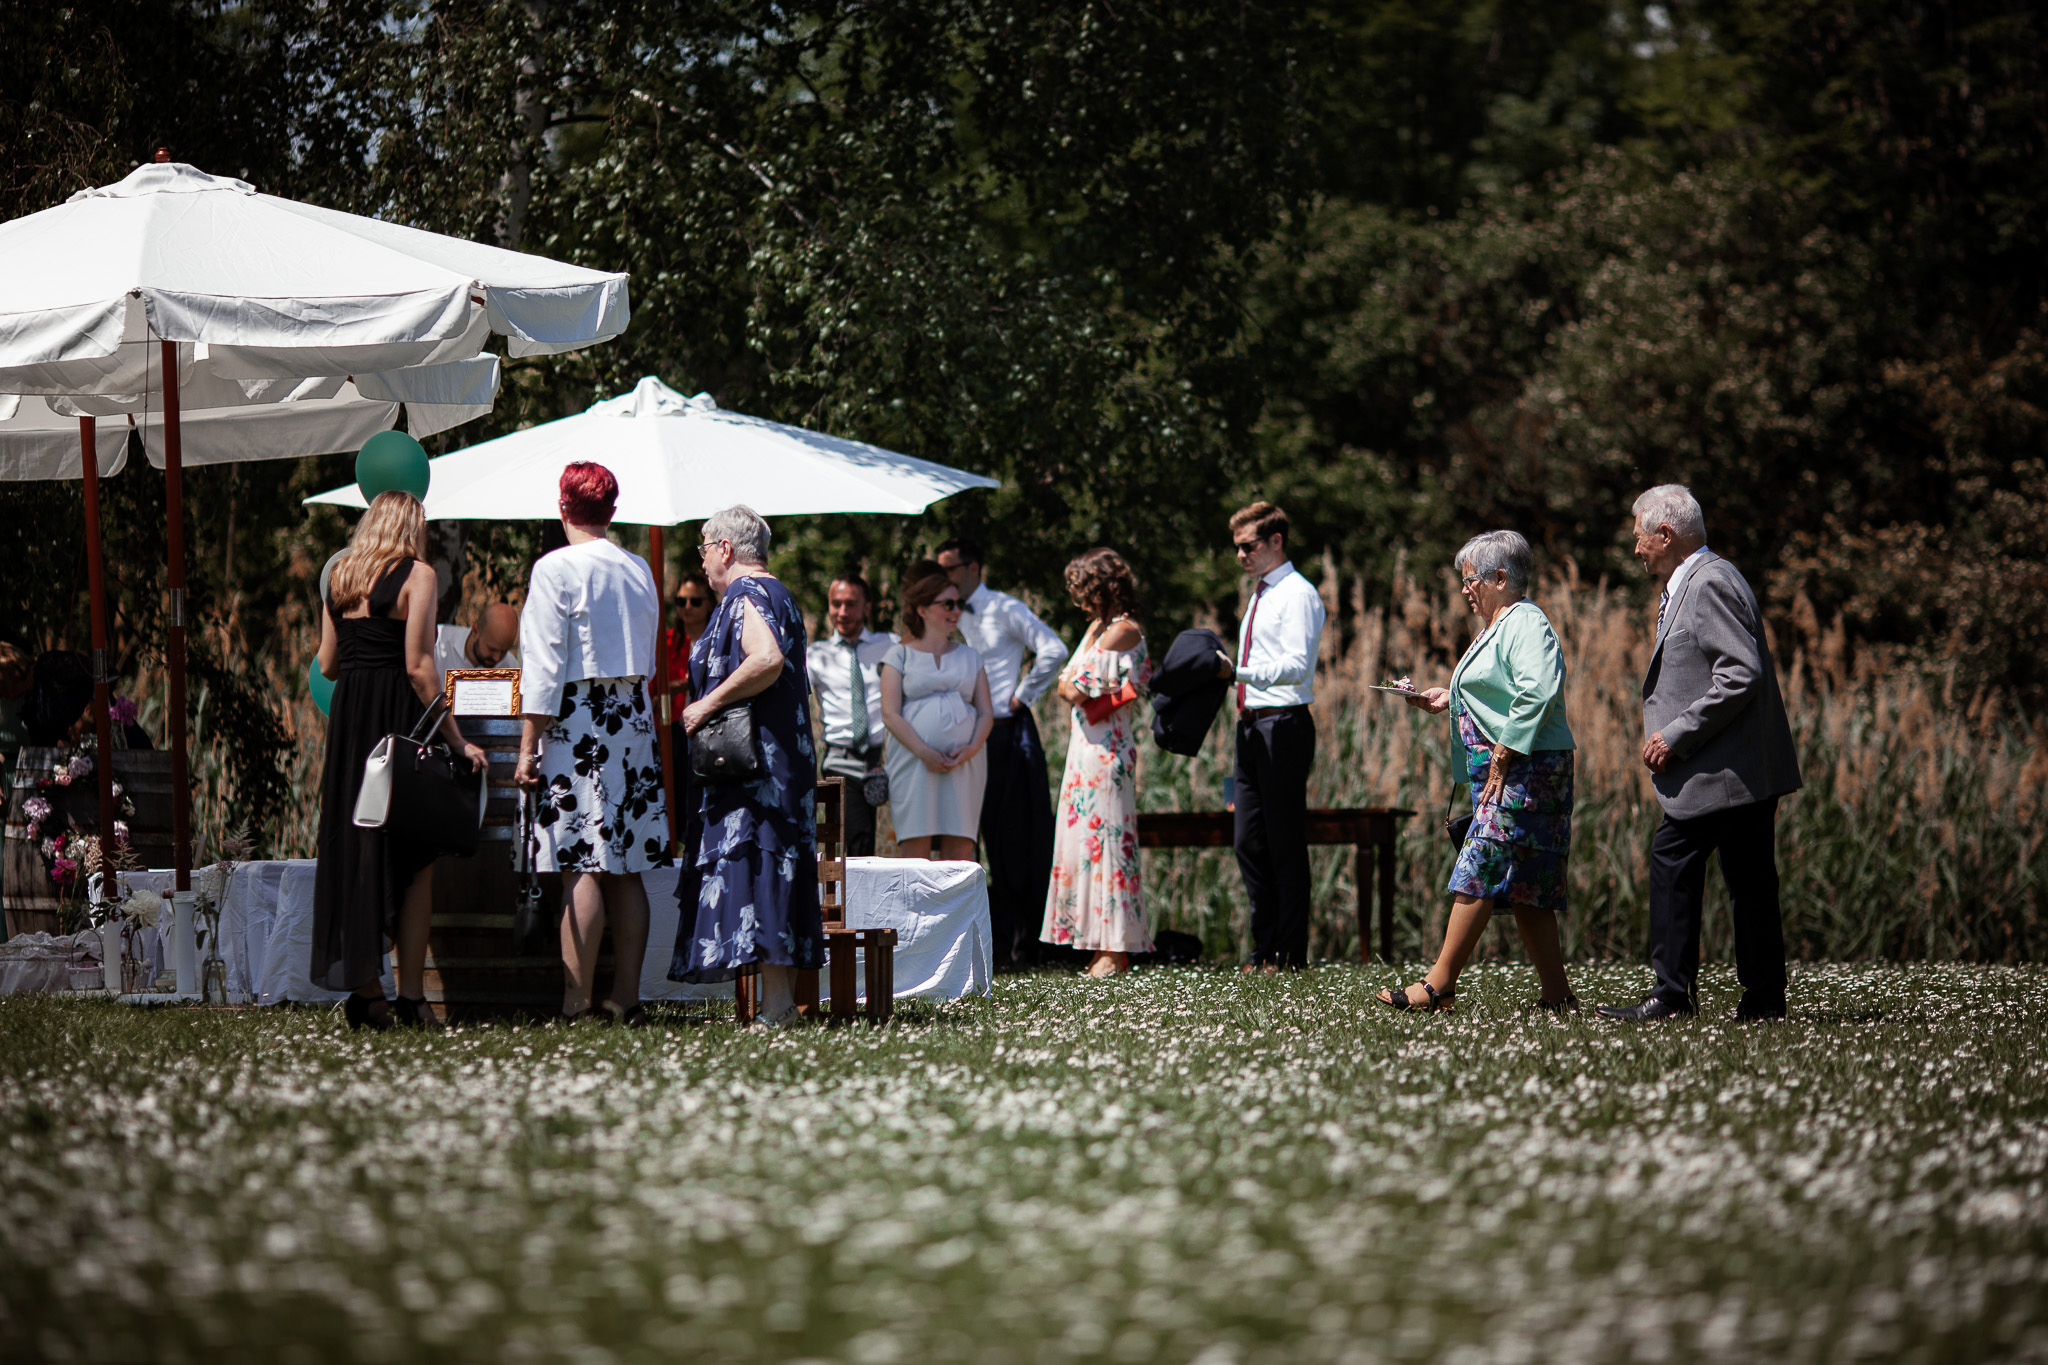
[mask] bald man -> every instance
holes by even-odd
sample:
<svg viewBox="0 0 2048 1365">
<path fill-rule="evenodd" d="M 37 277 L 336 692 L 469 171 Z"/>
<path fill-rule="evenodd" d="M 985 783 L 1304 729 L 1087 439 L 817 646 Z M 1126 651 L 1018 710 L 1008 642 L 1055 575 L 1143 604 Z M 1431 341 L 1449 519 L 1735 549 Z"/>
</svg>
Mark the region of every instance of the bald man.
<svg viewBox="0 0 2048 1365">
<path fill-rule="evenodd" d="M 518 610 L 506 603 L 496 603 L 485 608 L 475 629 L 453 625 L 443 625 L 436 628 L 435 661 L 444 678 L 449 670 L 466 669 L 520 668 L 515 648 L 518 641 L 520 620 Z"/>
</svg>

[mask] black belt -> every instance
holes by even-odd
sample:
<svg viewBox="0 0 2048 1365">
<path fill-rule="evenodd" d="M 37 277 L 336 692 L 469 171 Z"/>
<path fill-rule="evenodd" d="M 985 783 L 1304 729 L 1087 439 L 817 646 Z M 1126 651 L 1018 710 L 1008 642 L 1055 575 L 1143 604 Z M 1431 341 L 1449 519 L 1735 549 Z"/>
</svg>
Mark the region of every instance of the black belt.
<svg viewBox="0 0 2048 1365">
<path fill-rule="evenodd" d="M 1240 720 L 1257 720 L 1273 716 L 1310 711 L 1308 704 L 1295 704 L 1297 705 L 1274 707 L 1248 707 L 1241 709 L 1239 714 Z"/>
</svg>

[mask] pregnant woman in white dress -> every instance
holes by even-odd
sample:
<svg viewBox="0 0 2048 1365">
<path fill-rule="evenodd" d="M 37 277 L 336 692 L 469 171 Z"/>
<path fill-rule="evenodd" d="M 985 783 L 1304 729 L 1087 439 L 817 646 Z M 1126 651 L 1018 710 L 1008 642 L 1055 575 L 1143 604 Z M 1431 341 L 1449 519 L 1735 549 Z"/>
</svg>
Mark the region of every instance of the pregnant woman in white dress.
<svg viewBox="0 0 2048 1365">
<path fill-rule="evenodd" d="M 973 856 L 987 774 L 985 744 L 994 722 L 988 683 L 979 656 L 972 648 L 951 638 L 962 608 L 959 591 L 938 565 L 920 560 L 907 574 L 899 640 L 882 658 L 879 670 L 883 716 L 889 735 L 885 758 L 899 857 L 969 861 Z"/>
</svg>

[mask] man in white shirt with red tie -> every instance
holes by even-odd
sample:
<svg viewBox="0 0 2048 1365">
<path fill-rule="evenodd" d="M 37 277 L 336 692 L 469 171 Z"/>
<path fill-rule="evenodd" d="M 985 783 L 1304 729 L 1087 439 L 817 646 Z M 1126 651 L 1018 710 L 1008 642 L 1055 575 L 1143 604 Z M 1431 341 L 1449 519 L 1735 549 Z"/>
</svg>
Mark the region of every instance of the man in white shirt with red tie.
<svg viewBox="0 0 2048 1365">
<path fill-rule="evenodd" d="M 1311 884 L 1307 837 L 1307 784 L 1315 753 L 1315 728 L 1311 712 L 1313 676 L 1326 612 L 1319 593 L 1292 565 L 1287 551 L 1288 519 L 1279 507 L 1261 500 L 1238 511 L 1229 519 L 1233 545 L 1241 567 L 1253 580 L 1252 596 L 1240 628 L 1236 660 L 1225 659 L 1218 673 L 1234 681 L 1237 706 L 1234 845 L 1251 908 L 1252 952 L 1246 971 L 1306 965 Z"/>
</svg>

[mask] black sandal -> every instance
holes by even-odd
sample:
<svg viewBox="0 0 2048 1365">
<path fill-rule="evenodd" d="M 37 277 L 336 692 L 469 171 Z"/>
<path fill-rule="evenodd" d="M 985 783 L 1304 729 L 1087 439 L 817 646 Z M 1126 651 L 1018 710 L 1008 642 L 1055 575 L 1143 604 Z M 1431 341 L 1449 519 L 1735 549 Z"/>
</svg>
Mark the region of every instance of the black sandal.
<svg viewBox="0 0 2048 1365">
<path fill-rule="evenodd" d="M 393 1013 L 397 1025 L 437 1030 L 443 1026 L 441 1020 L 432 1013 L 425 997 L 410 998 L 399 995 L 394 1002 Z"/>
<path fill-rule="evenodd" d="M 1375 994 L 1374 999 L 1399 1011 L 1415 1010 L 1421 1012 L 1452 1012 L 1455 992 L 1439 992 L 1425 977 L 1418 982 L 1429 998 L 1429 1004 L 1421 1006 L 1416 1005 L 1408 998 L 1407 989 L 1385 988 L 1385 994 Z"/>
<path fill-rule="evenodd" d="M 1561 1016 L 1570 1013 L 1579 1013 L 1581 1003 L 1576 995 L 1568 992 L 1563 1000 L 1555 1003 L 1547 1002 L 1539 998 L 1531 1003 L 1530 1008 Z"/>
<path fill-rule="evenodd" d="M 351 1031 L 366 1028 L 373 1032 L 389 1031 L 393 1025 L 389 1003 L 383 996 L 366 996 L 352 993 L 344 999 L 344 1016 Z M 372 1009 L 379 1004 L 387 1005 L 387 1009 L 382 1014 L 372 1014 Z"/>
<path fill-rule="evenodd" d="M 606 1001 L 598 1008 L 617 1026 L 634 1029 L 648 1027 L 648 1022 L 642 1002 L 631 1007 L 622 1009 L 615 1002 Z"/>
<path fill-rule="evenodd" d="M 564 1025 L 573 1025 L 588 1020 L 603 1017 L 603 1012 L 595 1007 L 590 1007 L 574 1013 L 558 1012 L 553 1022 Z"/>
</svg>

